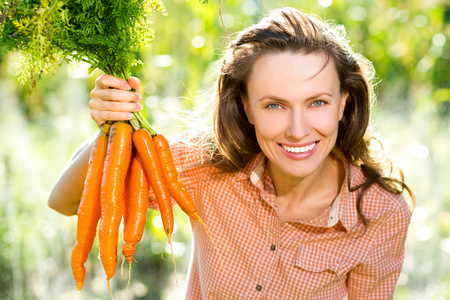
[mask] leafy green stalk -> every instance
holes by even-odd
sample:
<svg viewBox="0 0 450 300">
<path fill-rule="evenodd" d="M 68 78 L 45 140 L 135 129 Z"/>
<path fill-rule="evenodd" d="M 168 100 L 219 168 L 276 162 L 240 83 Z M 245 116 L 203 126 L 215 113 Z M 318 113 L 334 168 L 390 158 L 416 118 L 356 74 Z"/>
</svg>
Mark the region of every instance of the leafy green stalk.
<svg viewBox="0 0 450 300">
<path fill-rule="evenodd" d="M 160 0 L 11 0 L 0 2 L 0 56 L 12 51 L 19 51 L 23 53 L 23 57 L 20 67 L 20 76 L 19 80 L 22 84 L 29 80 L 33 89 L 42 74 L 52 72 L 64 62 L 71 63 L 85 62 L 90 65 L 88 69 L 89 73 L 96 69 L 100 69 L 105 73 L 126 80 L 131 76 L 130 69 L 138 64 L 142 63 L 135 54 L 143 47 L 150 45 L 154 39 L 153 31 L 150 25 L 149 16 L 155 12 L 165 14 L 165 8 Z M 136 112 L 131 122 L 135 128 L 145 127 L 153 135 L 157 134 L 141 114 Z M 209 0 L 198 0 L 204 4 Z"/>
<path fill-rule="evenodd" d="M 108 74 L 127 80 L 130 76 L 130 69 L 138 64 L 142 63 L 137 57 L 136 53 L 142 48 L 151 44 L 154 37 L 149 18 L 152 13 L 156 12 L 164 14 L 166 9 L 160 0 L 50 0 L 13 0 L 8 2 L 3 0 L 0 5 L 0 56 L 12 51 L 19 51 L 24 54 L 20 67 L 20 76 L 19 80 L 22 84 L 30 79 L 32 89 L 43 73 L 52 72 L 64 62 L 73 63 L 85 62 L 89 64 L 88 72 L 99 69 Z M 134 115 L 137 122 L 142 126 L 155 133 L 143 116 L 139 113 Z"/>
<path fill-rule="evenodd" d="M 142 62 L 136 56 L 136 52 L 153 41 L 153 33 L 148 17 L 154 12 L 164 13 L 165 9 L 162 3 L 158 0 L 110 0 L 106 1 L 94 0 L 65 0 L 17 1 L 2 2 L 0 9 L 0 55 L 12 51 L 21 51 L 24 55 L 24 60 L 21 65 L 21 82 L 31 79 L 34 84 L 37 78 L 43 73 L 51 72 L 63 62 L 86 62 L 90 64 L 89 71 L 99 69 L 106 73 L 125 79 L 130 76 L 130 68 Z"/>
</svg>

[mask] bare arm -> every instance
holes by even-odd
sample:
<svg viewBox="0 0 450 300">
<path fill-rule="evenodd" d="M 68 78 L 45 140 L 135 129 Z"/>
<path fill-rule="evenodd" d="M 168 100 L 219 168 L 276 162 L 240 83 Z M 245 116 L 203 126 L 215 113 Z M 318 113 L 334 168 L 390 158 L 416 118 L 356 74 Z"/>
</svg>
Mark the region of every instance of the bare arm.
<svg viewBox="0 0 450 300">
<path fill-rule="evenodd" d="M 76 215 L 83 190 L 85 177 L 87 172 L 90 153 L 94 140 L 98 133 L 97 133 L 80 146 L 74 153 L 64 168 L 61 174 L 51 192 L 48 201 L 49 207 L 67 216 Z"/>
<path fill-rule="evenodd" d="M 90 113 L 93 120 L 97 123 L 99 127 L 106 121 L 130 120 L 133 116 L 131 112 L 140 111 L 143 107 L 137 102 L 140 100 L 139 87 L 139 80 L 136 78 L 131 78 L 127 81 L 108 75 L 102 75 L 96 81 L 94 90 L 91 91 Z M 81 145 L 76 150 L 66 165 L 51 192 L 48 201 L 49 207 L 63 214 L 68 216 L 77 214 L 78 207 L 80 202 L 83 191 L 85 177 L 87 172 L 90 153 L 95 139 L 99 133 L 98 132 Z M 129 92 L 132 87 L 137 92 Z"/>
</svg>

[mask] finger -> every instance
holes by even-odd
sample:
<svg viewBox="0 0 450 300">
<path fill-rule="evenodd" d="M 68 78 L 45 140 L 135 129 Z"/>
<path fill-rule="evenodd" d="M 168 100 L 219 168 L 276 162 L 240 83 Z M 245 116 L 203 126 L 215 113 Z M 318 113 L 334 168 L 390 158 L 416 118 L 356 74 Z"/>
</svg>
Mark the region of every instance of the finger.
<svg viewBox="0 0 450 300">
<path fill-rule="evenodd" d="M 113 88 L 123 90 L 130 90 L 131 88 L 127 81 L 107 74 L 103 74 L 96 79 L 95 84 L 96 88 L 105 89 L 109 88 Z"/>
<path fill-rule="evenodd" d="M 129 85 L 130 85 L 135 91 L 136 92 L 140 94 L 140 80 L 136 77 L 130 77 L 128 80 Z"/>
<path fill-rule="evenodd" d="M 140 94 L 135 92 L 127 91 L 116 89 L 98 89 L 96 88 L 90 92 L 91 99 L 97 99 L 101 101 L 109 101 L 130 102 L 138 102 L 141 98 Z"/>
<path fill-rule="evenodd" d="M 125 121 L 129 120 L 133 118 L 133 114 L 129 112 L 124 112 L 104 111 L 92 109 L 90 112 L 92 119 L 96 122 L 99 127 L 104 123 L 107 121 Z"/>
<path fill-rule="evenodd" d="M 90 108 L 91 110 L 95 110 L 109 112 L 136 112 L 140 111 L 144 108 L 143 107 L 140 103 L 136 102 L 131 102 L 109 101 L 104 101 L 100 99 L 96 98 L 93 98 L 89 103 Z"/>
</svg>

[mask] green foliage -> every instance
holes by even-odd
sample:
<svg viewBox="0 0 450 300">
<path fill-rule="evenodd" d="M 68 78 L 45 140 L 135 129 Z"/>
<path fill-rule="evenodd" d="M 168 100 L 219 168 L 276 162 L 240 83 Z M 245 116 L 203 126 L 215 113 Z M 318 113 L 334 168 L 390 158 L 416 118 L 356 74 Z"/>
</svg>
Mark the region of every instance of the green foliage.
<svg viewBox="0 0 450 300">
<path fill-rule="evenodd" d="M 45 0 L 40 3 L 36 1 L 25 2 L 25 1 L 20 2 L 13 10 L 15 10 L 6 20 L 3 31 L 1 33 L 1 43 L 0 53 L 6 53 L 9 51 L 21 51 L 24 55 L 21 65 L 22 74 L 19 80 L 23 83 L 30 78 L 35 86 L 35 79 L 45 72 L 52 72 L 56 67 L 60 65 L 63 59 L 63 54 L 59 49 L 55 47 L 54 39 L 60 30 L 64 30 L 67 26 L 68 22 L 68 13 L 64 6 L 64 1 L 54 1 L 51 3 L 47 0 Z"/>
<path fill-rule="evenodd" d="M 20 51 L 25 55 L 21 64 L 21 78 L 22 83 L 31 78 L 33 87 L 42 73 L 52 72 L 64 62 L 86 62 L 90 64 L 89 71 L 99 69 L 105 72 L 125 79 L 129 77 L 131 68 L 141 62 L 135 54 L 144 46 L 148 46 L 153 41 L 153 32 L 150 26 L 148 18 L 154 12 L 164 13 L 165 8 L 160 0 L 133 0 L 129 1 L 117 0 L 102 1 L 96 0 L 43 0 L 39 1 L 2 2 L 2 25 L 0 35 L 0 53 L 4 54 L 10 51 Z"/>
<path fill-rule="evenodd" d="M 153 39 L 153 32 L 149 25 L 148 17 L 153 11 L 164 12 L 164 6 L 158 0 L 146 1 L 141 0 L 125 1 L 117 0 L 113 1 L 69 1 L 67 7 L 71 13 L 70 24 L 70 30 L 62 32 L 56 43 L 60 48 L 65 50 L 67 56 L 71 56 L 78 61 L 85 61 L 91 64 L 90 71 L 99 68 L 105 72 L 127 80 L 130 68 L 140 63 L 135 54 L 141 47 L 149 45 Z"/>
</svg>

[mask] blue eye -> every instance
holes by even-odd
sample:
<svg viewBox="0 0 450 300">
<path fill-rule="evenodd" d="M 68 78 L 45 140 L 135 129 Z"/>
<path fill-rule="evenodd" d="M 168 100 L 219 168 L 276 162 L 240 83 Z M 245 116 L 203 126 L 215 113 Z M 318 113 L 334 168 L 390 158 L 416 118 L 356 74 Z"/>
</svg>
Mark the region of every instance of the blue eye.
<svg viewBox="0 0 450 300">
<path fill-rule="evenodd" d="M 270 103 L 272 104 L 268 104 L 266 107 L 266 108 L 273 109 L 278 109 L 282 107 L 278 104 L 276 103 Z"/>
<path fill-rule="evenodd" d="M 312 102 L 312 106 L 317 106 L 315 107 L 321 106 L 326 104 L 327 103 L 323 100 L 316 100 Z"/>
</svg>

